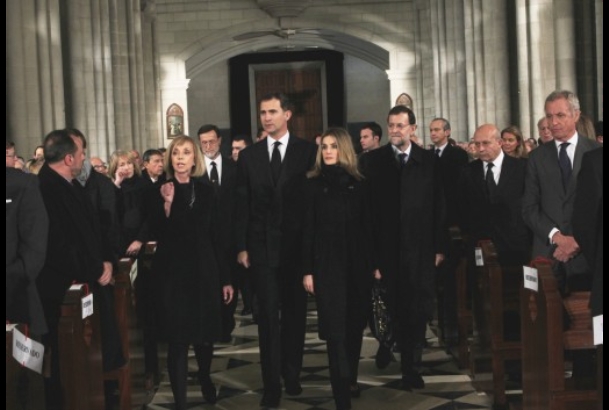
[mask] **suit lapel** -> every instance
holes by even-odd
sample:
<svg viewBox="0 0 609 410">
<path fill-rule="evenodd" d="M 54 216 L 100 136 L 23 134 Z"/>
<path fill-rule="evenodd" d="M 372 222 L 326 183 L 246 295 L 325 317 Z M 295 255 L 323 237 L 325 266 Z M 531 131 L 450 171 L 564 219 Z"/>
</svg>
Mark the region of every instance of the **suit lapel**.
<svg viewBox="0 0 609 410">
<path fill-rule="evenodd" d="M 272 186 L 273 186 L 273 179 L 271 171 L 269 154 L 268 153 L 267 143 L 266 139 L 252 146 L 254 150 L 256 161 L 254 161 L 262 166 L 262 172 L 265 176 L 265 182 Z"/>
</svg>

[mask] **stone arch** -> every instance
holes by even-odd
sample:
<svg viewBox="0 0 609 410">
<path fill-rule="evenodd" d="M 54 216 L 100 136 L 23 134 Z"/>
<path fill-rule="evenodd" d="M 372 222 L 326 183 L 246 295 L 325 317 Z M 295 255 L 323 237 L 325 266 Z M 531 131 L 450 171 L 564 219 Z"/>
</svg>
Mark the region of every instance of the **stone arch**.
<svg viewBox="0 0 609 410">
<path fill-rule="evenodd" d="M 215 64 L 240 54 L 275 47 L 280 47 L 286 43 L 285 39 L 272 35 L 239 41 L 232 40 L 235 36 L 250 32 L 279 29 L 273 20 L 253 20 L 246 23 L 240 23 L 200 38 L 190 44 L 176 55 L 176 59 L 184 62 L 186 78 L 191 78 L 200 72 Z M 329 36 L 302 36 L 296 35 L 288 40 L 292 45 L 303 47 L 314 47 L 339 51 L 359 58 L 383 70 L 388 70 L 390 66 L 390 58 L 401 49 L 398 45 L 365 28 L 320 21 L 312 21 L 304 19 L 296 19 L 291 25 L 295 27 L 310 27 L 318 29 Z"/>
</svg>

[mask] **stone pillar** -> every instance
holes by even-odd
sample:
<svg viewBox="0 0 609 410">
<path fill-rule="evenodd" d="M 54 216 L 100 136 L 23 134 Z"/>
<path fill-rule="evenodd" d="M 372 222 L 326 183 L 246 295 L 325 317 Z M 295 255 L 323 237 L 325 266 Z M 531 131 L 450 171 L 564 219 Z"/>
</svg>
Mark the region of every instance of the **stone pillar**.
<svg viewBox="0 0 609 410">
<path fill-rule="evenodd" d="M 575 54 L 575 40 L 573 13 L 573 0 L 554 0 L 553 4 L 554 22 L 554 36 L 556 68 L 556 88 L 570 90 L 577 93 Z M 548 90 L 548 94 L 553 90 Z"/>
<path fill-rule="evenodd" d="M 505 17 L 505 0 L 497 0 L 492 2 L 477 0 L 464 0 L 464 14 L 466 63 L 468 122 L 468 136 L 473 135 L 476 127 L 484 123 L 493 123 L 500 126 L 509 122 L 509 94 L 507 68 L 507 55 L 505 51 L 507 43 L 507 35 Z"/>
<path fill-rule="evenodd" d="M 432 95 L 427 95 L 426 102 L 429 102 L 431 109 L 425 123 L 425 134 L 428 133 L 427 126 L 434 117 L 443 117 L 449 120 L 453 131 L 452 136 L 457 141 L 468 141 L 467 122 L 467 108 L 465 54 L 465 42 L 464 9 L 461 1 L 451 2 L 435 1 L 430 2 L 430 18 L 431 46 L 433 58 L 433 75 L 434 79 L 433 86 L 434 90 L 433 101 L 429 101 Z"/>
<path fill-rule="evenodd" d="M 24 0 L 6 2 L 7 19 L 6 62 L 6 93 L 7 137 L 16 143 L 18 153 L 27 159 L 31 157 L 35 146 L 40 145 L 45 135 L 52 130 L 65 126 L 64 108 L 62 50 L 60 29 L 58 0 Z"/>
</svg>

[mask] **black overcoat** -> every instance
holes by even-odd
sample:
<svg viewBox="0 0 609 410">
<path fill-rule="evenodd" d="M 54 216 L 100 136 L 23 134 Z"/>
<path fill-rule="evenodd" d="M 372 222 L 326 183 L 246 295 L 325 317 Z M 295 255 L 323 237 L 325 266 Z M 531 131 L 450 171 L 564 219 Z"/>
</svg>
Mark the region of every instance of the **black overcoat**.
<svg viewBox="0 0 609 410">
<path fill-rule="evenodd" d="M 375 204 L 373 238 L 378 256 L 378 263 L 383 279 L 388 289 L 388 303 L 391 308 L 396 309 L 395 315 L 408 315 L 402 319 L 408 321 L 410 317 L 431 316 L 433 312 L 433 303 L 435 292 L 435 254 L 446 253 L 448 237 L 445 213 L 445 202 L 439 172 L 439 168 L 434 154 L 413 144 L 408 162 L 401 168 L 398 163 L 391 144 L 379 148 L 361 157 L 361 167 L 370 187 L 371 201 Z"/>
<path fill-rule="evenodd" d="M 150 214 L 151 229 L 156 230 L 157 248 L 153 262 L 153 291 L 155 296 L 160 337 L 172 343 L 185 343 L 192 344 L 217 341 L 221 335 L 221 318 L 220 314 L 222 293 L 222 285 L 228 285 L 226 268 L 218 257 L 212 234 L 212 222 L 216 212 L 213 188 L 207 185 L 199 178 L 191 178 L 191 183 L 181 184 L 174 180 L 169 180 L 175 184 L 175 193 L 169 218 L 165 216 L 162 198 L 160 194 L 155 198 Z M 194 200 L 192 208 L 188 206 L 194 189 Z"/>
<path fill-rule="evenodd" d="M 322 175 L 308 180 L 306 185 L 307 211 L 304 226 L 303 255 L 303 274 L 313 274 L 319 322 L 319 335 L 321 339 L 344 339 L 348 317 L 365 318 L 369 312 L 370 302 L 370 291 L 372 283 L 374 266 L 371 242 L 371 217 L 365 183 L 356 180 L 339 167 L 329 167 L 333 170 L 326 168 Z"/>
</svg>

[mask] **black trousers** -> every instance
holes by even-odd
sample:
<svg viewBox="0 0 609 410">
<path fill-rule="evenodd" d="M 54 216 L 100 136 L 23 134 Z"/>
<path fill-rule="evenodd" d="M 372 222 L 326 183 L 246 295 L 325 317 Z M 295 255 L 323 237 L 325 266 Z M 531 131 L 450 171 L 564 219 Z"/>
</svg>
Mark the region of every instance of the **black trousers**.
<svg viewBox="0 0 609 410">
<path fill-rule="evenodd" d="M 189 344 L 179 343 L 170 343 L 168 344 L 167 367 L 176 409 L 177 410 L 186 410 L 187 406 L 187 397 L 188 357 Z M 213 343 L 201 343 L 193 346 L 198 366 L 198 373 L 199 381 L 209 378 L 210 372 L 211 362 L 213 354 Z"/>
<path fill-rule="evenodd" d="M 281 389 L 281 377 L 288 381 L 295 381 L 299 379 L 302 365 L 306 323 L 307 295 L 302 284 L 302 277 L 297 269 L 279 268 L 264 266 L 258 266 L 252 269 L 255 276 L 256 292 L 259 307 L 258 324 L 261 364 L 264 388 L 266 393 L 279 393 Z"/>
<path fill-rule="evenodd" d="M 134 285 L 136 300 L 136 311 L 138 323 L 142 330 L 143 338 L 145 372 L 150 373 L 158 378 L 159 374 L 159 370 L 158 347 L 155 308 L 156 302 L 153 296 L 153 289 L 151 274 L 150 270 L 142 268 L 143 263 L 138 259 L 138 273 L 135 280 Z"/>
<path fill-rule="evenodd" d="M 332 390 L 336 406 L 338 410 L 351 408 L 350 386 L 353 376 L 352 365 L 353 361 L 349 354 L 349 350 L 347 346 L 347 342 L 344 338 L 343 340 L 327 340 L 327 350 L 329 363 L 330 377 Z M 359 351 L 358 358 L 359 360 Z"/>
</svg>

